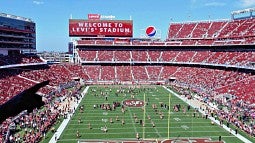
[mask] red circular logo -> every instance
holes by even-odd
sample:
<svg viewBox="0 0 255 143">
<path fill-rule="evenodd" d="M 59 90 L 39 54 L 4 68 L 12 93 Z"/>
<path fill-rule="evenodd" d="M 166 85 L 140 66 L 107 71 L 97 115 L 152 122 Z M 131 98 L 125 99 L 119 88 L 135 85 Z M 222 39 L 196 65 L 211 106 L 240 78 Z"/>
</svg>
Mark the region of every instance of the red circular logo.
<svg viewBox="0 0 255 143">
<path fill-rule="evenodd" d="M 148 27 L 147 27 L 146 31 L 145 31 L 147 35 L 147 36 L 151 37 L 155 36 L 156 32 L 156 28 L 154 26 L 150 26 Z"/>
<path fill-rule="evenodd" d="M 130 107 L 140 107 L 144 106 L 144 102 L 142 100 L 130 99 L 132 100 L 127 100 L 123 101 L 123 105 Z"/>
</svg>

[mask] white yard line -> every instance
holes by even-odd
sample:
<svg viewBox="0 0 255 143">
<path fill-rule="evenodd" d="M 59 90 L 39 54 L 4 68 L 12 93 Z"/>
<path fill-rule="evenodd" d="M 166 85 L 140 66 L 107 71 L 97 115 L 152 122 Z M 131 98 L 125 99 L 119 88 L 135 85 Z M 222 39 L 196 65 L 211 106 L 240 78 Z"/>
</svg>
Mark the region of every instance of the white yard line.
<svg viewBox="0 0 255 143">
<path fill-rule="evenodd" d="M 162 138 L 162 137 L 158 130 L 157 131 L 157 127 L 153 127 L 155 131 L 160 138 Z M 148 115 L 148 113 L 146 112 L 147 117 Z"/>
<path fill-rule="evenodd" d="M 199 109 L 200 106 L 198 105 L 193 104 L 190 102 L 186 102 L 188 101 L 187 99 L 182 97 L 171 90 L 164 86 L 162 87 L 164 88 L 172 94 L 180 99 L 194 108 L 198 108 L 199 110 L 199 112 L 202 112 L 200 113 L 205 114 L 202 110 Z M 222 125 L 222 126 L 225 130 L 229 132 L 233 135 L 241 140 L 246 143 L 252 143 L 251 141 L 239 134 L 235 134 L 235 131 L 233 130 L 229 130 L 231 129 L 226 126 L 226 125 Z M 217 124 L 220 125 L 220 122 L 218 120 L 214 120 L 216 119 L 212 117 L 208 117 L 208 118 Z M 203 104 L 199 101 L 197 101 L 197 102 Z"/>
<path fill-rule="evenodd" d="M 135 131 L 136 134 L 137 132 L 137 128 L 136 127 L 133 119 L 132 116 L 130 109 L 128 107 L 128 111 L 132 122 L 133 127 Z"/>
</svg>

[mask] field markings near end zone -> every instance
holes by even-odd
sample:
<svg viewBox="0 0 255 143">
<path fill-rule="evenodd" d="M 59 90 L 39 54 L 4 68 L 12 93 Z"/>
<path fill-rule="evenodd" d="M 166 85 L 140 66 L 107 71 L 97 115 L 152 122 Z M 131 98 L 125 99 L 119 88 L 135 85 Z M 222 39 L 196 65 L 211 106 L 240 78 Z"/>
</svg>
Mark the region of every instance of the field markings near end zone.
<svg viewBox="0 0 255 143">
<path fill-rule="evenodd" d="M 156 127 L 153 128 L 157 134 L 160 138 L 162 137 L 160 133 L 159 132 Z M 148 113 L 146 112 L 147 117 L 148 115 Z"/>
<path fill-rule="evenodd" d="M 172 119 L 174 119 L 174 120 L 178 122 L 179 121 L 181 121 L 181 119 L 177 117 Z"/>
<path fill-rule="evenodd" d="M 137 133 L 137 129 L 133 120 L 132 115 L 129 107 L 128 109 L 129 113 L 131 121 L 132 121 L 132 124 L 135 131 L 135 133 Z"/>
<path fill-rule="evenodd" d="M 107 129 L 116 130 L 121 130 L 130 129 L 134 128 L 132 127 L 128 126 L 130 127 L 121 128 L 117 127 L 109 128 Z M 198 128 L 198 129 L 196 129 L 196 131 L 200 131 L 202 132 L 205 130 L 199 130 L 199 128 L 200 128 L 203 127 L 208 128 L 212 128 L 209 126 L 201 126 L 199 127 L 194 127 L 194 128 Z M 171 129 L 179 129 L 180 127 L 181 126 L 177 126 L 173 127 L 168 127 Z M 75 128 L 71 128 L 69 129 L 65 129 L 70 131 L 74 130 L 74 131 L 78 129 Z M 87 126 L 83 126 L 81 127 L 78 128 L 81 129 L 84 130 L 82 129 L 87 129 Z M 167 129 L 167 127 L 156 127 L 159 129 Z M 96 127 L 94 128 L 92 129 L 98 129 L 98 130 L 102 127 Z M 147 128 L 150 129 L 153 127 L 145 127 L 147 130 Z M 131 122 L 130 125 L 132 124 Z M 78 123 L 77 125 L 79 125 Z"/>
<path fill-rule="evenodd" d="M 181 125 L 181 128 L 185 129 L 183 130 L 188 130 L 190 128 L 186 125 Z"/>
<path fill-rule="evenodd" d="M 162 87 L 173 95 L 189 105 L 195 109 L 196 107 L 195 105 L 190 102 L 187 102 L 187 99 L 186 99 L 182 97 L 181 96 L 170 89 L 169 90 L 166 86 L 162 86 Z M 252 143 L 250 140 L 240 134 L 234 134 L 236 133 L 232 130 L 230 133 L 242 141 L 246 143 Z M 219 121 L 214 119 L 213 117 L 209 117 L 209 119 L 219 125 L 220 125 L 220 122 Z M 229 128 L 225 125 L 223 123 L 223 127 L 225 131 L 229 132 Z M 199 108 L 199 112 L 203 114 L 203 110 L 202 112 Z"/>
</svg>

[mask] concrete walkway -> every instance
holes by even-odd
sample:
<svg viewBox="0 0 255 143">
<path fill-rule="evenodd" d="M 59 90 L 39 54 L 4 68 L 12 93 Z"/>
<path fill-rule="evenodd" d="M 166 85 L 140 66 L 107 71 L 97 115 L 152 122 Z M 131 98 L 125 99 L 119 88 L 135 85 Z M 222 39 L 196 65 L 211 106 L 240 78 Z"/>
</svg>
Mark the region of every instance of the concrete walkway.
<svg viewBox="0 0 255 143">
<path fill-rule="evenodd" d="M 69 113 L 67 116 L 67 119 L 64 119 L 63 121 L 55 133 L 52 137 L 50 141 L 48 142 L 51 143 L 56 143 L 59 138 L 66 127 L 68 123 L 73 115 L 73 113 Z M 78 106 L 87 92 L 89 88 L 89 86 L 87 86 L 81 94 L 82 96 L 78 102 L 79 103 L 75 102 L 73 102 L 75 103 L 71 105 L 71 109 L 73 109 L 75 107 L 76 110 Z"/>
<path fill-rule="evenodd" d="M 205 115 L 205 112 L 200 109 L 200 106 L 204 104 L 204 103 L 201 102 L 195 99 L 188 100 L 187 98 L 182 97 L 171 90 L 164 86 L 162 87 L 164 88 L 168 91 L 173 95 L 174 95 L 183 101 L 191 106 L 191 107 L 199 109 L 199 113 L 200 112 Z M 229 132 L 233 135 L 240 139 L 241 140 L 245 143 L 252 143 L 251 141 L 239 134 L 236 134 L 234 130 L 232 130 L 225 125 L 224 124 L 222 125 L 223 129 L 224 129 Z M 212 117 L 208 117 L 209 119 L 219 125 L 220 125 L 220 124 L 219 120 L 214 120 L 216 119 Z"/>
</svg>

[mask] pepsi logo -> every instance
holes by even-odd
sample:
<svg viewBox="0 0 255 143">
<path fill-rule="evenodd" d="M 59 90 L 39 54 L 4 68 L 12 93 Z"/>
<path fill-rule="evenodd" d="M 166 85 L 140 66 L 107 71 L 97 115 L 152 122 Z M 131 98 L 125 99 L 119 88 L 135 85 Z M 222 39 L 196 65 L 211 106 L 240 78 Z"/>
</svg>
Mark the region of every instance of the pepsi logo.
<svg viewBox="0 0 255 143">
<path fill-rule="evenodd" d="M 156 32 L 156 28 L 154 26 L 150 26 L 146 28 L 146 32 L 147 36 L 151 37 L 155 36 Z"/>
<path fill-rule="evenodd" d="M 132 99 L 131 100 L 127 100 L 123 101 L 123 105 L 130 107 L 140 107 L 144 106 L 144 102 L 142 100 L 138 100 Z"/>
</svg>

